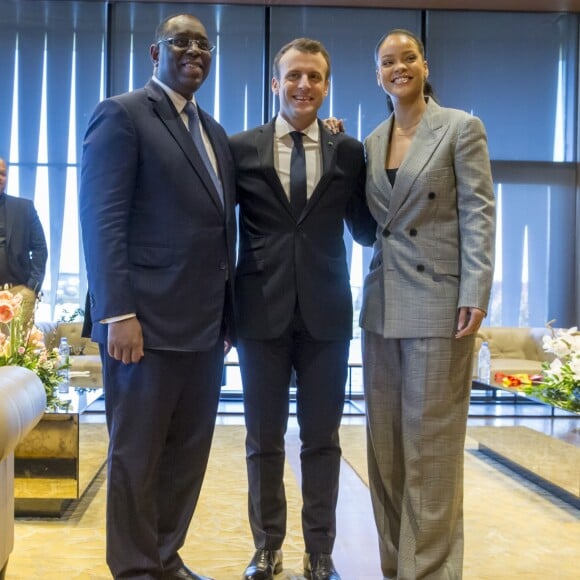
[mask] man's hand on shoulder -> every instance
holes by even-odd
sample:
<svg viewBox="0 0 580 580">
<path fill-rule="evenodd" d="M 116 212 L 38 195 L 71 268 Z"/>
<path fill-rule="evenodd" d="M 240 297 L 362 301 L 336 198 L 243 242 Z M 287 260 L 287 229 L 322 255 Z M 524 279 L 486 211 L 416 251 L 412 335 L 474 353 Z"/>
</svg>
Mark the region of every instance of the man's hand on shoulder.
<svg viewBox="0 0 580 580">
<path fill-rule="evenodd" d="M 345 132 L 344 120 L 334 117 L 328 117 L 330 118 L 323 119 L 322 122 L 326 129 L 334 134 L 343 133 Z"/>
<path fill-rule="evenodd" d="M 121 361 L 126 364 L 134 363 L 138 363 L 144 354 L 143 349 L 143 339 L 141 325 L 136 316 L 122 320 L 108 323 L 108 352 L 111 357 Z"/>
</svg>

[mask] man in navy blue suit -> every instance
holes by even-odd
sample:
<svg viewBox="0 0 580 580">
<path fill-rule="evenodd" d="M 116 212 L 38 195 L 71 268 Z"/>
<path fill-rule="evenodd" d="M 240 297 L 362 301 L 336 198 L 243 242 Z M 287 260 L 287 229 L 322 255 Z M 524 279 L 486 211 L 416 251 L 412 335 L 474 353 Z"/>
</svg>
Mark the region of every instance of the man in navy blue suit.
<svg viewBox="0 0 580 580">
<path fill-rule="evenodd" d="M 182 14 L 165 19 L 157 28 L 155 42 L 150 49 L 155 74 L 144 88 L 108 99 L 98 105 L 90 121 L 84 143 L 80 198 L 80 211 L 88 277 L 92 337 L 101 345 L 110 447 L 108 461 L 107 530 L 107 562 L 115 578 L 204 578 L 190 570 L 178 556 L 198 499 L 208 459 L 219 397 L 225 343 L 232 331 L 230 311 L 235 248 L 234 175 L 226 134 L 220 125 L 196 105 L 194 95 L 210 71 L 212 46 L 202 23 L 194 16 Z M 203 154 L 188 129 L 192 114 L 200 119 Z"/>
<path fill-rule="evenodd" d="M 10 196 L 5 193 L 7 178 L 7 168 L 5 160 L 0 157 L 0 285 L 10 284 L 13 292 L 21 294 L 22 298 L 22 323 L 28 327 L 32 323 L 37 296 L 40 291 L 45 274 L 46 263 L 48 255 L 46 242 L 42 226 L 32 201 L 24 198 Z"/>
</svg>

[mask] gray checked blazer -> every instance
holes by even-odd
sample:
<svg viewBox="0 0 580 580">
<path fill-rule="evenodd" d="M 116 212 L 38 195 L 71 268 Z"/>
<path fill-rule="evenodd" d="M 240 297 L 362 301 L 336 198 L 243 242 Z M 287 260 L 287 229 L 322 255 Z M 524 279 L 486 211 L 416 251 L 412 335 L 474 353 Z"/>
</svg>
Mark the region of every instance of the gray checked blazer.
<svg viewBox="0 0 580 580">
<path fill-rule="evenodd" d="M 373 257 L 364 286 L 361 326 L 386 338 L 449 337 L 455 335 L 458 307 L 468 306 L 487 310 L 492 285 L 495 226 L 495 203 L 485 128 L 479 119 L 459 110 L 441 107 L 430 99 L 406 156 L 398 171 L 394 187 L 390 184 L 384 167 L 393 120 L 393 115 L 376 128 L 365 141 L 367 160 L 367 198 L 369 207 L 378 225 Z"/>
</svg>

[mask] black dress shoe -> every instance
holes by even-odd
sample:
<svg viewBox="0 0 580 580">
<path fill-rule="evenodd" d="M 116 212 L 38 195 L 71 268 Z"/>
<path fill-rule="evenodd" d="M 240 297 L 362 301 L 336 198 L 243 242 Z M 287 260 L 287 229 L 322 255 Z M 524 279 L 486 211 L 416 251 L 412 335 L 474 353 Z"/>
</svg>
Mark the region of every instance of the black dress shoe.
<svg viewBox="0 0 580 580">
<path fill-rule="evenodd" d="M 163 580 L 213 580 L 211 578 L 197 574 L 184 565 L 182 567 L 174 571 L 168 572 L 170 571 L 164 572 L 163 576 Z"/>
<path fill-rule="evenodd" d="M 279 574 L 283 570 L 282 554 L 282 550 L 270 550 L 258 549 L 251 560 L 244 573 L 243 580 L 272 580 L 275 574 Z"/>
<path fill-rule="evenodd" d="M 304 575 L 307 580 L 342 580 L 335 568 L 330 554 L 322 553 L 314 553 L 310 554 L 306 553 L 303 560 L 304 566 Z"/>
</svg>

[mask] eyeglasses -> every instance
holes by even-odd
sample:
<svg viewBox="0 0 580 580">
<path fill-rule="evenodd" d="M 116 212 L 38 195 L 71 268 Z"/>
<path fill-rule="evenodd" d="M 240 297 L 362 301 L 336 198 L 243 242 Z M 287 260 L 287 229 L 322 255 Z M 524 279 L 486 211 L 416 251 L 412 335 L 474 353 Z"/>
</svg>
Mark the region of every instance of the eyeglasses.
<svg viewBox="0 0 580 580">
<path fill-rule="evenodd" d="M 169 37 L 161 40 L 157 42 L 158 46 L 161 43 L 165 43 L 178 50 L 188 50 L 195 48 L 203 52 L 214 52 L 215 46 L 205 39 L 196 39 L 184 37 Z"/>
</svg>

